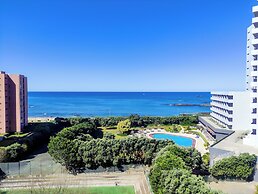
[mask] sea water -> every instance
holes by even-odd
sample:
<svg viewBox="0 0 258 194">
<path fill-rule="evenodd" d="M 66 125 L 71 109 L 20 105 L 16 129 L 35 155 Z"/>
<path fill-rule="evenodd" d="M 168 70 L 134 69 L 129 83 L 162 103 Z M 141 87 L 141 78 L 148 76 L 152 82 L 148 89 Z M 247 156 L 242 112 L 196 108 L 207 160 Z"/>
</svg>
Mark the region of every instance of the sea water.
<svg viewBox="0 0 258 194">
<path fill-rule="evenodd" d="M 29 92 L 29 117 L 72 117 L 76 116 L 87 117 L 102 116 L 100 117 L 111 116 L 127 116 L 131 114 L 138 114 L 142 116 L 172 116 L 176 115 L 209 112 L 210 107 L 208 105 L 210 101 L 211 94 L 207 92 Z"/>
</svg>

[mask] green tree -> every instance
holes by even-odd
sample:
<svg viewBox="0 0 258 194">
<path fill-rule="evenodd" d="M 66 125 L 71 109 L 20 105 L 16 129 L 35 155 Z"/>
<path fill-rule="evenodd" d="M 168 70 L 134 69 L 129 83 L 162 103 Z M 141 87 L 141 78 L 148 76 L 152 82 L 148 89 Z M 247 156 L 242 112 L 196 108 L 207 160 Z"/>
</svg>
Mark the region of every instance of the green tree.
<svg viewBox="0 0 258 194">
<path fill-rule="evenodd" d="M 119 122 L 117 126 L 117 129 L 122 133 L 128 132 L 130 130 L 131 126 L 131 121 L 129 119 L 125 119 L 127 120 L 121 121 Z"/>
<path fill-rule="evenodd" d="M 196 149 L 192 148 L 186 148 L 175 145 L 170 145 L 161 150 L 158 154 L 157 157 L 158 158 L 162 155 L 167 152 L 169 152 L 174 155 L 183 160 L 187 168 L 191 169 L 193 171 L 197 171 L 202 170 L 202 165 L 203 163 L 201 155 Z"/>
<path fill-rule="evenodd" d="M 153 167 L 151 168 L 150 175 L 150 181 L 152 188 L 153 189 L 155 193 L 159 193 L 158 191 L 162 190 L 163 186 L 160 181 L 163 175 L 164 171 L 168 171 L 174 169 L 185 169 L 186 167 L 186 166 L 183 160 L 180 158 L 174 155 L 172 152 L 166 151 L 156 157 Z"/>
<path fill-rule="evenodd" d="M 168 193 L 179 194 L 194 194 L 198 193 L 199 194 L 218 194 L 221 192 L 214 191 L 209 188 L 206 184 L 202 178 L 195 175 L 192 175 L 189 171 L 182 169 L 176 169 L 168 171 L 164 171 L 160 180 L 162 187 L 159 191 L 158 193 L 164 194 Z"/>
<path fill-rule="evenodd" d="M 234 156 L 217 161 L 210 170 L 212 175 L 213 176 L 219 179 L 237 179 L 249 181 L 252 180 L 254 175 L 257 158 L 255 155 L 251 155 L 247 153 L 243 153 L 238 156 Z"/>
</svg>

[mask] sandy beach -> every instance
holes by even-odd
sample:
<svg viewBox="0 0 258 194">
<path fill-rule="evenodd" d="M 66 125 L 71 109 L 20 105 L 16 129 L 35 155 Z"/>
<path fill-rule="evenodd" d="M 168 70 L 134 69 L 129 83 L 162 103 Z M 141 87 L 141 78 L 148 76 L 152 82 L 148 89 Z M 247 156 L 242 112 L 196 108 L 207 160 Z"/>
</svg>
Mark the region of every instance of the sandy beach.
<svg viewBox="0 0 258 194">
<path fill-rule="evenodd" d="M 55 117 L 29 117 L 28 120 L 29 123 L 44 122 L 50 122 L 54 121 Z"/>
</svg>

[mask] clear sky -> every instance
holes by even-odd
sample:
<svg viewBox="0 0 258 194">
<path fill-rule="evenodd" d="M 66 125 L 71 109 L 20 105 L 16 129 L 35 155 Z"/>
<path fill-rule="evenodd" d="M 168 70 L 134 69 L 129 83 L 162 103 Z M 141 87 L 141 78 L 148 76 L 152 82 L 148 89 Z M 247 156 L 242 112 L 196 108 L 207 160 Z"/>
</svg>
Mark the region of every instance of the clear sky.
<svg viewBox="0 0 258 194">
<path fill-rule="evenodd" d="M 258 3 L 254 0 L 35 0 L 0 0 L 0 69 L 10 73 L 18 73 L 25 74 L 29 79 L 29 90 L 34 91 L 200 91 L 223 90 L 243 90 L 245 85 L 245 63 L 246 29 L 251 23 L 252 14 L 251 7 Z"/>
</svg>

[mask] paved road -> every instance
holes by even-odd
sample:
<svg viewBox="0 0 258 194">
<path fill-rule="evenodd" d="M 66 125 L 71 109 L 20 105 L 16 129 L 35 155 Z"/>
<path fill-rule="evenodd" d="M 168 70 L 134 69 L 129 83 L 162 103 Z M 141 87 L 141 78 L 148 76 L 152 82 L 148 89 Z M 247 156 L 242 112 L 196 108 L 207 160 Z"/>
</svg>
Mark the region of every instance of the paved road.
<svg viewBox="0 0 258 194">
<path fill-rule="evenodd" d="M 230 194 L 254 194 L 255 192 L 255 186 L 258 185 L 258 183 L 256 182 L 249 182 L 251 183 L 245 182 L 237 182 L 221 181 L 217 182 L 219 183 L 212 182 L 208 185 L 213 189 L 218 190 L 220 190 L 225 193 Z"/>
</svg>

